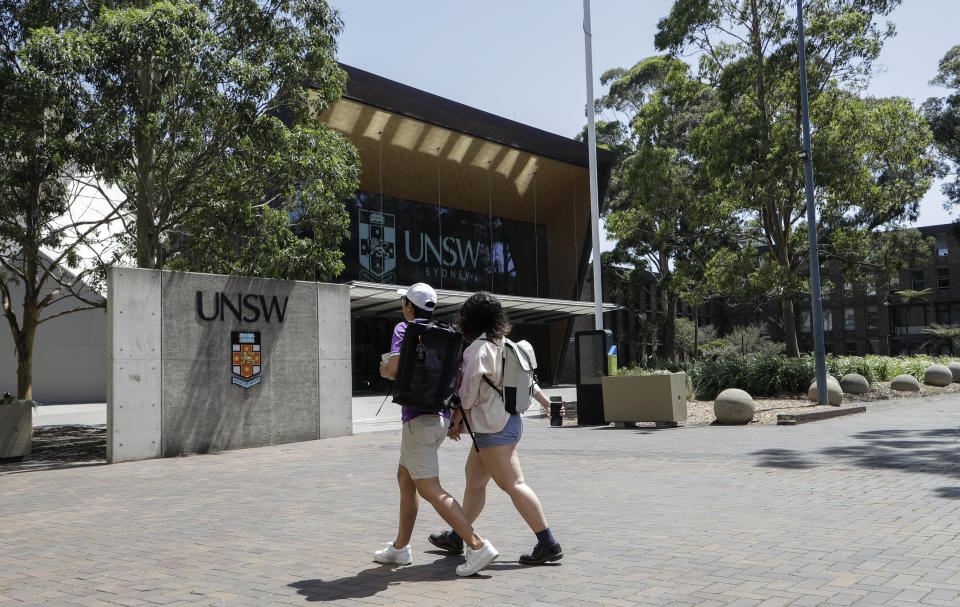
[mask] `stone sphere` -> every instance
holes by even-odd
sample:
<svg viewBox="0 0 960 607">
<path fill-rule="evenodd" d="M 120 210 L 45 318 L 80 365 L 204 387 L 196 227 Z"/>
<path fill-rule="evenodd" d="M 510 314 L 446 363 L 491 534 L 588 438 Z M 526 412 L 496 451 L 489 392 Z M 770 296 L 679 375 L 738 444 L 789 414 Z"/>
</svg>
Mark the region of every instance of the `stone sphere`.
<svg viewBox="0 0 960 607">
<path fill-rule="evenodd" d="M 865 377 L 859 374 L 852 373 L 843 376 L 840 381 L 841 388 L 844 393 L 853 394 L 863 394 L 869 391 L 870 387 L 869 383 Z"/>
<path fill-rule="evenodd" d="M 756 409 L 753 398 L 744 390 L 731 388 L 722 391 L 716 398 L 714 402 L 714 411 L 719 424 L 747 424 L 753 419 Z"/>
<path fill-rule="evenodd" d="M 953 382 L 960 382 L 960 362 L 953 362 L 947 365 L 951 372 L 953 376 Z"/>
<path fill-rule="evenodd" d="M 891 389 L 898 391 L 920 391 L 920 383 L 913 375 L 903 374 L 895 377 L 891 382 Z"/>
<path fill-rule="evenodd" d="M 953 374 L 949 368 L 943 365 L 935 364 L 927 368 L 924 374 L 924 383 L 934 386 L 947 386 L 951 384 L 953 380 Z"/>
<path fill-rule="evenodd" d="M 828 404 L 836 406 L 842 403 L 843 390 L 840 383 L 835 377 L 828 375 L 827 380 Z M 808 390 L 808 397 L 811 402 L 818 402 L 817 382 L 813 381 Z"/>
</svg>

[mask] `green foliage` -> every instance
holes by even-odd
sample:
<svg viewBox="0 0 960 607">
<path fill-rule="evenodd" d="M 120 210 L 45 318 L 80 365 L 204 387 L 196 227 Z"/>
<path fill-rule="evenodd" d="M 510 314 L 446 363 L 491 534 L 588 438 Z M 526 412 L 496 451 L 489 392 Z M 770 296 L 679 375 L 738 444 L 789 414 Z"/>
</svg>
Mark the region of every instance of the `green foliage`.
<svg viewBox="0 0 960 607">
<path fill-rule="evenodd" d="M 127 244 L 136 253 L 137 265 L 287 278 L 330 278 L 342 271 L 339 244 L 348 223 L 343 203 L 357 186 L 357 156 L 351 144 L 314 118 L 339 96 L 346 76 L 335 61 L 335 38 L 343 24 L 324 0 L 278 0 L 242 3 L 224 2 L 200 3 L 173 0 L 111 7 L 101 11 L 86 30 L 40 30 L 32 46 L 49 68 L 70 71 L 88 94 L 79 105 L 83 123 L 77 138 L 98 152 L 92 160 L 94 168 L 122 191 L 132 224 Z"/>
<path fill-rule="evenodd" d="M 704 356 L 715 358 L 722 358 L 752 355 L 756 354 L 770 356 L 782 355 L 784 351 L 784 344 L 772 341 L 767 335 L 765 327 L 759 323 L 736 326 L 726 335 L 721 338 L 713 340 L 702 345 L 700 349 Z"/>
<path fill-rule="evenodd" d="M 729 208 L 728 214 L 738 220 L 737 241 L 710 258 L 705 275 L 711 291 L 748 301 L 772 297 L 780 297 L 787 352 L 798 356 L 793 302 L 807 291 L 807 243 L 803 164 L 797 158 L 801 122 L 794 5 L 776 0 L 712 0 L 676 0 L 669 15 L 659 22 L 655 45 L 674 54 L 697 53 L 700 58 L 697 80 L 710 86 L 716 103 L 689 132 L 688 150 L 710 182 L 710 188 Z M 821 260 L 838 259 L 848 266 L 888 273 L 885 261 L 900 263 L 909 253 L 901 248 L 896 259 L 873 251 L 869 245 L 882 245 L 882 239 L 870 236 L 880 228 L 894 228 L 916 218 L 920 202 L 938 168 L 929 150 L 932 137 L 928 126 L 909 101 L 901 98 L 875 99 L 860 96 L 885 40 L 893 35 L 893 26 L 881 20 L 900 4 L 899 0 L 812 0 L 804 2 L 811 120 L 813 124 L 814 172 Z"/>
<path fill-rule="evenodd" d="M 933 292 L 932 288 L 927 288 L 920 290 L 903 289 L 898 291 L 897 294 L 902 300 L 905 303 L 913 304 L 918 303 L 922 303 L 926 301 L 926 297 Z"/>
<path fill-rule="evenodd" d="M 956 350 L 960 350 L 960 327 L 956 326 L 949 326 L 933 323 L 929 327 L 925 329 L 925 333 L 928 337 L 927 342 L 924 343 L 922 348 L 929 344 L 936 346 L 951 346 Z"/>
<path fill-rule="evenodd" d="M 697 288 L 704 261 L 729 231 L 726 225 L 730 217 L 720 202 L 712 196 L 709 182 L 699 160 L 689 153 L 690 132 L 716 105 L 712 88 L 691 77 L 689 66 L 683 61 L 665 56 L 655 56 L 642 60 L 628 70 L 619 68 L 607 71 L 600 80 L 610 86 L 609 94 L 597 102 L 599 107 L 625 116 L 617 133 L 624 138 L 618 144 L 618 161 L 611 178 L 605 215 L 607 229 L 617 240 L 617 251 L 620 256 L 640 260 L 654 271 L 664 315 L 662 355 L 671 358 L 675 355 L 675 308 L 679 297 L 684 296 L 689 303 L 701 303 L 707 296 Z"/>
<path fill-rule="evenodd" d="M 815 377 L 815 357 L 805 355 L 797 358 L 784 356 L 751 355 L 744 357 L 733 357 L 698 361 L 687 367 L 694 390 L 694 397 L 700 400 L 712 400 L 723 390 L 729 388 L 743 389 L 755 397 L 805 394 Z M 857 373 L 864 376 L 870 383 L 891 380 L 902 373 L 912 375 L 922 382 L 925 370 L 932 364 L 948 364 L 957 359 L 941 356 L 892 357 L 871 355 L 862 357 L 856 356 L 830 356 L 826 358 L 827 373 L 838 378 L 850 373 Z"/>
<path fill-rule="evenodd" d="M 948 95 L 942 98 L 930 98 L 924 104 L 923 109 L 931 128 L 938 151 L 946 164 L 943 168 L 942 177 L 947 175 L 947 166 L 952 167 L 953 181 L 943 184 L 943 193 L 947 196 L 949 205 L 954 206 L 960 204 L 960 165 L 960 44 L 948 50 L 940 62 L 937 76 L 931 81 L 932 85 L 953 89 Z"/>
<path fill-rule="evenodd" d="M 76 2 L 27 2 L 0 0 L 0 37 L 5 42 L 0 54 L 0 247 L 0 312 L 7 322 L 17 354 L 17 397 L 27 399 L 32 393 L 32 356 L 35 337 L 41 324 L 60 315 L 104 305 L 84 287 L 102 277 L 97 264 L 80 267 L 81 252 L 101 242 L 100 230 L 117 217 L 115 211 L 91 212 L 80 210 L 68 212 L 78 190 L 75 173 L 88 169 L 97 150 L 76 135 L 84 123 L 79 108 L 90 95 L 63 65 L 50 65 L 37 32 L 81 26 L 87 16 L 88 4 Z M 16 302 L 11 299 L 13 285 L 23 289 L 23 298 Z M 69 296 L 74 307 L 61 304 Z M 51 314 L 51 306 L 60 303 L 60 309 Z"/>
<path fill-rule="evenodd" d="M 683 360 L 697 357 L 705 344 L 715 343 L 716 335 L 715 328 L 711 325 L 703 325 L 697 328 L 693 320 L 682 317 L 676 319 L 675 332 L 675 342 L 676 352 Z"/>
</svg>

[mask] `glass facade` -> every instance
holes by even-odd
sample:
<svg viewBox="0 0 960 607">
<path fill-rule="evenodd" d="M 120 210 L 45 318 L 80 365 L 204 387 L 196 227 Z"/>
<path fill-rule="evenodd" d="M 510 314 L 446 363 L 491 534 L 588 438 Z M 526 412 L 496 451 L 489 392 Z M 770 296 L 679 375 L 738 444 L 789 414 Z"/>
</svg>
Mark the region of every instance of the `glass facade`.
<svg viewBox="0 0 960 607">
<path fill-rule="evenodd" d="M 413 201 L 360 191 L 347 205 L 351 222 L 350 234 L 343 247 L 345 268 L 342 279 L 393 284 L 408 284 L 426 282 L 437 288 L 465 291 L 485 290 L 521 296 L 548 297 L 547 275 L 546 232 L 543 226 L 444 207 Z"/>
</svg>

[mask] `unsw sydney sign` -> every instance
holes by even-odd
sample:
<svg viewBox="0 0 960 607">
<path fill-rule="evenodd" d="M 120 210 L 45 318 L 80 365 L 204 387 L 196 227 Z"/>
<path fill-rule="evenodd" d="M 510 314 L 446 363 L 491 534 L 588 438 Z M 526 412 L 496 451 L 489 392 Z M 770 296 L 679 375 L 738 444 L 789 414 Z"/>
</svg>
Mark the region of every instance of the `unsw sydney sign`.
<svg viewBox="0 0 960 607">
<path fill-rule="evenodd" d="M 199 319 L 208 322 L 229 320 L 231 316 L 237 321 L 249 323 L 262 322 L 272 322 L 283 323 L 289 297 L 283 297 L 282 304 L 278 297 L 252 293 L 229 294 L 222 292 L 213 292 L 213 297 L 207 299 L 213 303 L 204 306 L 204 295 L 202 291 L 196 291 L 196 311 Z M 230 341 L 231 383 L 246 389 L 261 383 L 264 362 L 261 340 L 261 331 L 241 330 L 230 332 Z"/>
</svg>

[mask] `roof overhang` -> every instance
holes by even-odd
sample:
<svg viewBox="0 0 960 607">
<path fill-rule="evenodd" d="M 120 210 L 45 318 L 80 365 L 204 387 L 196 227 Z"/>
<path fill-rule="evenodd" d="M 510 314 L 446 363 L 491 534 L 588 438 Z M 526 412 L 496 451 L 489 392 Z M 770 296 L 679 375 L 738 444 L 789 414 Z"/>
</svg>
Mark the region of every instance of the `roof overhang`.
<svg viewBox="0 0 960 607">
<path fill-rule="evenodd" d="M 594 302 L 523 297 L 500 294 L 495 294 L 513 324 L 546 324 L 576 316 L 592 315 L 595 311 Z M 397 291 L 406 287 L 402 285 L 393 285 L 356 281 L 346 283 L 350 288 L 351 314 L 355 316 L 397 315 L 399 297 Z M 438 305 L 434 313 L 434 318 L 445 318 L 454 316 L 472 292 L 437 289 Z M 604 313 L 623 309 L 620 305 L 605 303 L 601 305 Z"/>
</svg>

